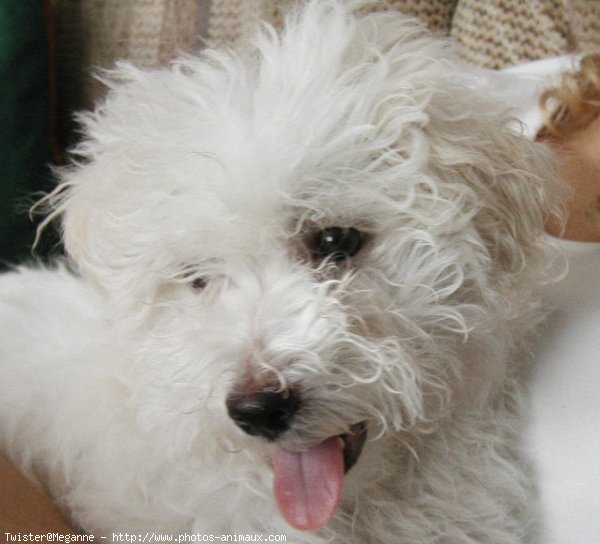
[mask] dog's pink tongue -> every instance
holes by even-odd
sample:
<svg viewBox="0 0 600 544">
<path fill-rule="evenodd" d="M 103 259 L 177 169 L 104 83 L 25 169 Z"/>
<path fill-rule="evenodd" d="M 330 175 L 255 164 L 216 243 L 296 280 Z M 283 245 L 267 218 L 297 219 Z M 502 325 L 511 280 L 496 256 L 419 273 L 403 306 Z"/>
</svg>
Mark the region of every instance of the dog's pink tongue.
<svg viewBox="0 0 600 544">
<path fill-rule="evenodd" d="M 274 493 L 281 513 L 290 525 L 300 530 L 314 530 L 323 526 L 333 517 L 340 501 L 344 478 L 344 464 L 342 446 L 338 438 L 332 437 L 304 452 L 294 453 L 278 448 L 273 457 L 275 478 L 274 483 Z"/>
</svg>

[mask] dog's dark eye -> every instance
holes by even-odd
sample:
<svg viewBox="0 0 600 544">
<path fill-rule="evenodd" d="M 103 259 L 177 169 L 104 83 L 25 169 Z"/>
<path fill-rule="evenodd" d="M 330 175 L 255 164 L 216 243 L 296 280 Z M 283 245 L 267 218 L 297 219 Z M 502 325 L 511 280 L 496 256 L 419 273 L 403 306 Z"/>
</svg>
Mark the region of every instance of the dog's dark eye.
<svg viewBox="0 0 600 544">
<path fill-rule="evenodd" d="M 178 283 L 185 283 L 190 287 L 195 290 L 200 290 L 204 289 L 207 285 L 208 281 L 206 277 L 199 275 L 197 270 L 193 267 L 185 267 L 177 274 L 176 279 Z"/>
<path fill-rule="evenodd" d="M 197 277 L 190 281 L 190 286 L 195 290 L 200 290 L 204 289 L 207 285 L 207 281 L 205 278 L 201 277 Z"/>
<path fill-rule="evenodd" d="M 364 236 L 362 232 L 354 228 L 330 227 L 320 231 L 315 235 L 310 244 L 310 248 L 314 258 L 320 260 L 329 259 L 336 262 L 342 261 L 357 254 L 363 245 L 364 241 Z"/>
</svg>

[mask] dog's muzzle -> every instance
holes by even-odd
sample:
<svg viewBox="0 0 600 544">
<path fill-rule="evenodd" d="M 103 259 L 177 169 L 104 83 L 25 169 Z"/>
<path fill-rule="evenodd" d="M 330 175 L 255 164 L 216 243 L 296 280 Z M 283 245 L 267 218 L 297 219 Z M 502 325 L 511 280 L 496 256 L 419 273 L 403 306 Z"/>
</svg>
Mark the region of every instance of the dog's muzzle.
<svg viewBox="0 0 600 544">
<path fill-rule="evenodd" d="M 246 433 L 250 435 L 264 438 L 271 442 L 275 441 L 286 431 L 291 427 L 294 417 L 300 406 L 299 396 L 293 389 L 266 389 L 260 391 L 247 394 L 236 392 L 229 394 L 226 400 L 226 407 L 229 415 L 236 425 Z M 357 461 L 360 455 L 367 436 L 366 424 L 362 422 L 352 426 L 349 433 L 339 435 L 343 448 L 345 472 L 349 471 Z"/>
</svg>

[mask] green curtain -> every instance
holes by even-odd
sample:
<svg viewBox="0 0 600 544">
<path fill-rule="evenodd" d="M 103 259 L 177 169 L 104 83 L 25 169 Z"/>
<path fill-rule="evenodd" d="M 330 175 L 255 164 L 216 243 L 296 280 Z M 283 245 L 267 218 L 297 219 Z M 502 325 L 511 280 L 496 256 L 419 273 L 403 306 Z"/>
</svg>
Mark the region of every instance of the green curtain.
<svg viewBox="0 0 600 544">
<path fill-rule="evenodd" d="M 47 190 L 50 178 L 49 164 L 51 160 L 50 145 L 49 51 L 42 0 L 0 0 L 0 266 L 21 261 L 31 255 L 31 247 L 35 232 L 34 224 L 30 220 L 27 212 L 36 192 Z"/>
</svg>

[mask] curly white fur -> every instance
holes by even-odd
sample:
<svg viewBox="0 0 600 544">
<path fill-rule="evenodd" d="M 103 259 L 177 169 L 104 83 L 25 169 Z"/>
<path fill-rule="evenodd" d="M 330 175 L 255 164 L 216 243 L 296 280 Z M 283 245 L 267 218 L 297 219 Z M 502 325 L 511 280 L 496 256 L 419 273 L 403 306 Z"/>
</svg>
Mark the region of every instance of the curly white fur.
<svg viewBox="0 0 600 544">
<path fill-rule="evenodd" d="M 358 15 L 359 2 L 313 0 L 289 14 L 282 34 L 266 26 L 237 52 L 205 51 L 162 70 L 142 71 L 123 63 L 109 76 L 110 96 L 94 112 L 80 116 L 85 134 L 49 203 L 62 220 L 65 243 L 76 273 L 59 264 L 55 269 L 20 269 L 0 279 L 0 445 L 21 468 L 43 483 L 72 522 L 92 534 L 150 531 L 174 534 L 283 533 L 295 544 L 472 543 L 509 544 L 534 541 L 530 503 L 531 483 L 518 447 L 523 341 L 540 314 L 533 286 L 547 276 L 552 251 L 543 235 L 543 222 L 557 193 L 546 152 L 508 130 L 509 117 L 479 91 L 447 42 L 430 37 L 417 22 L 393 13 Z M 228 417 L 224 400 L 235 383 L 273 379 L 302 390 L 303 408 L 279 442 L 299 450 L 348 431 L 357 422 L 368 421 L 369 439 L 357 465 L 348 473 L 339 511 L 326 527 L 311 533 L 292 529 L 279 514 L 273 496 L 272 444 L 243 433 Z M 348 263 L 314 263 L 306 247 L 311 234 L 330 226 L 353 227 L 367 234 L 366 245 Z M 195 277 L 207 283 L 203 290 L 189 288 Z"/>
</svg>

